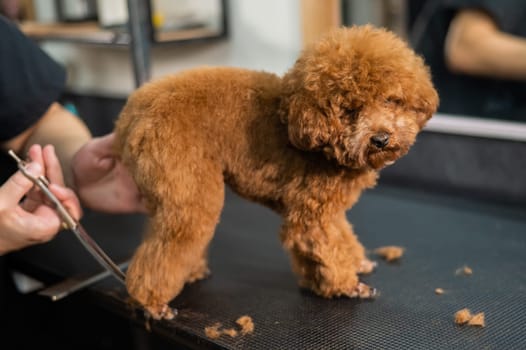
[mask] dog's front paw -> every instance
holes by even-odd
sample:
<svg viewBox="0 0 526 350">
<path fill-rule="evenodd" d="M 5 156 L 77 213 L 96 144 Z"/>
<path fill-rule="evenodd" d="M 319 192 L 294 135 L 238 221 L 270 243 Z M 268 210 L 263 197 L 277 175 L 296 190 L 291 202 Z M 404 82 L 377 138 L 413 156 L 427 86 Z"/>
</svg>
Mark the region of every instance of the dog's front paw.
<svg viewBox="0 0 526 350">
<path fill-rule="evenodd" d="M 317 294 L 326 298 L 339 297 L 343 296 L 352 298 L 371 299 L 378 295 L 377 290 L 365 284 L 360 282 L 356 273 L 350 273 L 342 274 L 342 269 L 329 269 L 325 266 L 319 268 L 318 272 L 313 276 L 317 277 L 313 279 L 303 279 L 300 284 L 304 287 L 308 287 Z"/>
<path fill-rule="evenodd" d="M 145 306 L 146 314 L 147 312 L 147 317 L 150 317 L 156 320 L 172 320 L 177 314 L 178 313 L 177 309 L 174 309 L 165 304 L 162 305 L 150 306 Z"/>
<path fill-rule="evenodd" d="M 370 299 L 374 298 L 378 296 L 378 292 L 376 288 L 371 287 L 365 284 L 360 282 L 352 289 L 347 293 L 348 296 L 352 298 Z"/>
<path fill-rule="evenodd" d="M 374 271 L 374 270 L 377 266 L 378 265 L 376 261 L 372 261 L 368 259 L 363 259 L 360 264 L 358 269 L 358 273 L 361 274 L 368 274 Z"/>
</svg>

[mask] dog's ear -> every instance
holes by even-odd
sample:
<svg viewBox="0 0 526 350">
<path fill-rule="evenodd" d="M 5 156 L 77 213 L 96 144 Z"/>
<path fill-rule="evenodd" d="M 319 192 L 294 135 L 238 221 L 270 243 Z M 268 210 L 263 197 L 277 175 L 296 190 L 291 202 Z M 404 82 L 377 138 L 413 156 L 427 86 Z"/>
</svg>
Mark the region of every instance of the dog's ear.
<svg viewBox="0 0 526 350">
<path fill-rule="evenodd" d="M 422 130 L 426 125 L 429 119 L 432 117 L 433 113 L 429 113 L 428 111 L 422 110 L 418 110 L 417 113 L 417 123 L 420 130 Z"/>
<path fill-rule="evenodd" d="M 427 122 L 433 115 L 436 111 L 438 107 L 439 103 L 439 98 L 438 94 L 435 89 L 431 87 L 427 89 L 426 93 L 424 93 L 419 97 L 416 109 L 417 115 L 417 120 L 420 130 L 424 128 Z"/>
<path fill-rule="evenodd" d="M 281 102 L 280 111 L 280 118 L 283 123 L 287 125 L 288 131 L 288 136 L 291 143 L 296 147 L 300 149 L 309 151 L 323 148 L 324 145 L 328 144 L 330 136 L 330 124 L 328 118 L 319 107 L 314 104 L 312 98 L 308 96 L 307 92 L 303 91 L 299 91 L 284 97 Z"/>
</svg>

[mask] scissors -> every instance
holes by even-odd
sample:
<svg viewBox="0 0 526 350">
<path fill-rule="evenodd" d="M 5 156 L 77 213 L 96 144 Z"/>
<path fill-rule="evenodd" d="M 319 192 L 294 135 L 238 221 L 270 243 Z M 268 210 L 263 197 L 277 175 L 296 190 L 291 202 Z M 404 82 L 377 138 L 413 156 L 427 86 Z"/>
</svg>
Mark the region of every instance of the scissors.
<svg viewBox="0 0 526 350">
<path fill-rule="evenodd" d="M 49 189 L 50 181 L 43 175 L 36 177 L 31 174 L 27 169 L 27 163 L 16 155 L 11 149 L 7 153 L 17 162 L 18 168 L 22 174 L 36 185 L 54 205 L 66 228 L 72 231 L 82 244 L 95 259 L 119 281 L 124 284 L 125 282 L 125 275 L 119 267 L 90 236 L 77 220 L 76 221 L 53 193 Z"/>
</svg>

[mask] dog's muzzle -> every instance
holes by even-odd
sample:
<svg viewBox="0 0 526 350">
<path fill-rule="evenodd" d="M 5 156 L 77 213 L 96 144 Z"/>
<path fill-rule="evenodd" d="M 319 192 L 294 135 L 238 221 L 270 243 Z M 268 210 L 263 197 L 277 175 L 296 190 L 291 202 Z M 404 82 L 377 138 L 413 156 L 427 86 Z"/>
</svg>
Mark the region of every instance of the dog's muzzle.
<svg viewBox="0 0 526 350">
<path fill-rule="evenodd" d="M 372 145 L 379 149 L 382 149 L 386 147 L 389 143 L 390 135 L 386 132 L 382 132 L 375 135 L 370 138 L 370 141 Z"/>
</svg>

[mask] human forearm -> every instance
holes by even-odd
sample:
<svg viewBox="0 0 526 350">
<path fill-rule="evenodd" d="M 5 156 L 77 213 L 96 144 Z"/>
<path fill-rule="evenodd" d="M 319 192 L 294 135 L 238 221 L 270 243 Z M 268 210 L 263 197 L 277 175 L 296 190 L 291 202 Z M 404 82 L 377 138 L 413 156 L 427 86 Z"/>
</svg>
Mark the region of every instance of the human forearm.
<svg viewBox="0 0 526 350">
<path fill-rule="evenodd" d="M 491 18 L 483 12 L 474 10 L 463 10 L 452 21 L 446 38 L 445 49 L 445 58 L 449 68 L 456 72 L 497 78 L 519 80 L 526 80 L 526 39 L 501 32 Z"/>
<path fill-rule="evenodd" d="M 89 130 L 81 119 L 74 115 L 57 103 L 54 103 L 48 110 L 39 122 L 35 126 L 24 142 L 23 151 L 23 155 L 32 144 L 39 144 L 43 145 L 50 144 L 54 145 L 55 151 L 62 166 L 66 185 L 69 187 L 73 187 L 73 177 L 71 167 L 72 158 L 81 146 L 91 139 L 91 134 Z"/>
<path fill-rule="evenodd" d="M 2 149 L 13 149 L 16 153 L 27 154 L 27 148 L 34 144 L 53 145 L 63 170 L 66 186 L 75 189 L 84 205 L 95 210 L 118 213 L 146 212 L 141 195 L 129 172 L 118 159 L 113 150 L 114 134 L 109 134 L 103 137 L 93 138 L 84 123 L 78 118 L 70 113 L 58 104 L 54 104 L 45 114 L 38 123 L 19 135 L 8 141 L 0 144 Z M 57 165 L 55 172 L 57 178 L 63 176 Z M 51 169 L 46 169 L 46 175 L 50 175 L 47 171 Z"/>
</svg>

